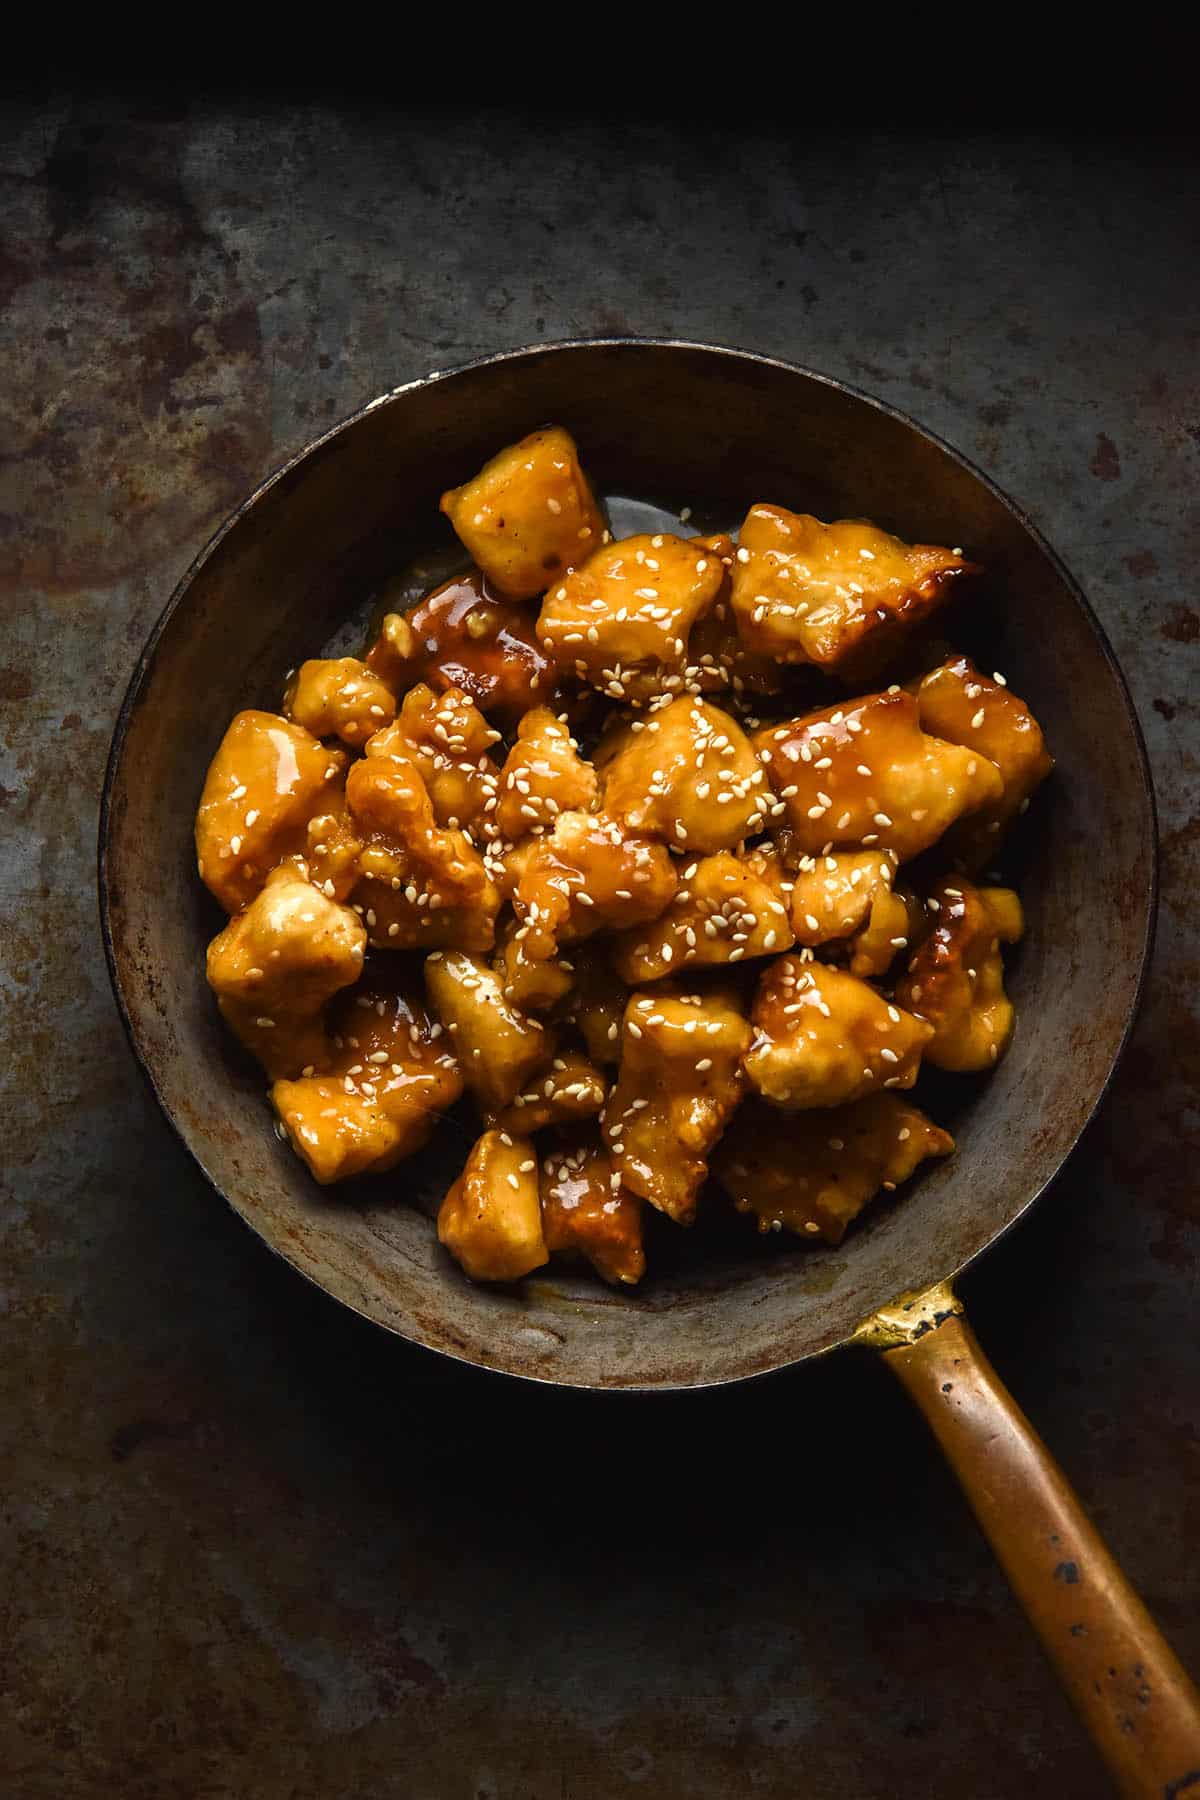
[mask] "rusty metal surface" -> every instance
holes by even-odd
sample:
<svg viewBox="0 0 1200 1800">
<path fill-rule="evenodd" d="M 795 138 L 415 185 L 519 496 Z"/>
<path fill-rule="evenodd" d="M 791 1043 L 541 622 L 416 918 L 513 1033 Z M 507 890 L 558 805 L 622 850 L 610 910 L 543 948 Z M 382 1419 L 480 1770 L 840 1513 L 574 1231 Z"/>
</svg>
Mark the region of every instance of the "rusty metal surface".
<svg viewBox="0 0 1200 1800">
<path fill-rule="evenodd" d="M 91 896 L 94 811 L 107 738 L 129 667 L 166 594 L 225 509 L 320 426 L 410 375 L 521 340 L 615 330 L 723 338 L 813 363 L 892 398 L 981 462 L 1035 517 L 1083 581 L 1130 676 L 1156 768 L 1165 852 L 1164 903 L 1152 997 L 1114 1095 L 1056 1194 L 964 1286 L 985 1343 L 1185 1659 L 1197 1666 L 1196 1074 L 1196 563 L 1200 419 L 1196 390 L 1194 151 L 1126 143 L 722 140 L 661 126 L 513 128 L 498 114 L 439 121 L 308 107 L 266 113 L 61 95 L 3 119 L 3 571 L 5 1103 L 3 1766 L 22 1797 L 545 1796 L 764 1794 L 1058 1795 L 1095 1792 L 1094 1763 L 983 1545 L 883 1371 L 851 1356 L 745 1390 L 645 1402 L 533 1392 L 460 1371 L 380 1338 L 295 1281 L 211 1199 L 137 1081 L 107 991 Z"/>
</svg>

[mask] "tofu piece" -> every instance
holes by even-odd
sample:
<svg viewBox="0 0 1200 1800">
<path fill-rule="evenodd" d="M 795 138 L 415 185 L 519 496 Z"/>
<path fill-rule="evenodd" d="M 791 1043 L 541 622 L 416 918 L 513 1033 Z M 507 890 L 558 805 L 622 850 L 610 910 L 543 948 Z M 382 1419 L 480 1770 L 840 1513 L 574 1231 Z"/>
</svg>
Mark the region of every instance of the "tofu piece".
<svg viewBox="0 0 1200 1800">
<path fill-rule="evenodd" d="M 634 987 L 693 967 L 729 964 L 789 950 L 796 939 L 786 905 L 777 895 L 777 890 L 741 858 L 722 851 L 684 865 L 681 884 L 666 911 L 648 926 L 618 935 L 613 948 L 613 964 L 623 981 Z"/>
<path fill-rule="evenodd" d="M 670 844 L 673 848 L 709 854 L 730 849 L 763 827 L 765 809 L 772 800 L 763 765 L 734 717 L 700 698 L 688 697 L 671 701 L 649 718 L 630 721 L 605 739 L 595 757 L 603 779 L 603 810 L 633 832 Z"/>
<path fill-rule="evenodd" d="M 1024 933 L 1023 911 L 1017 894 L 1006 888 L 979 888 L 962 876 L 939 883 L 928 898 L 933 912 L 932 929 L 911 957 L 906 973 L 896 985 L 896 1002 L 930 1023 L 933 1032 L 923 1054 L 933 1066 L 956 1072 L 985 1070 L 993 1066 L 1011 1042 L 1016 1012 L 1005 991 L 1001 944 L 1016 943 Z"/>
<path fill-rule="evenodd" d="M 736 545 L 728 533 L 717 533 L 691 539 L 693 543 L 718 557 L 724 570 L 721 587 L 707 611 L 696 622 L 689 641 L 690 661 L 696 689 L 705 694 L 731 688 L 735 695 L 772 696 L 782 691 L 784 680 L 781 666 L 771 657 L 747 650 L 738 631 L 731 603 L 731 572 L 735 565 Z M 693 691 L 692 683 L 685 681 L 685 691 Z"/>
<path fill-rule="evenodd" d="M 299 1074 L 306 1066 L 325 1067 L 332 1056 L 323 1021 L 324 1006 L 334 993 L 356 981 L 362 971 L 366 934 L 355 912 L 321 895 L 292 863 L 274 869 L 259 894 L 207 947 L 206 974 L 224 1019 L 273 1079 Z"/>
<path fill-rule="evenodd" d="M 598 778 L 592 765 L 581 757 L 570 731 L 548 707 L 537 707 L 522 717 L 515 741 L 500 773 L 496 823 L 502 838 L 513 843 L 526 836 L 552 831 L 559 814 L 570 811 L 591 812 L 597 808 Z"/>
<path fill-rule="evenodd" d="M 772 821 L 788 861 L 838 848 L 891 848 L 903 863 L 933 845 L 958 818 L 1001 799 L 1003 784 L 997 767 L 981 754 L 924 733 L 919 725 L 916 699 L 910 693 L 891 689 L 816 711 L 780 725 L 764 727 L 751 739 L 787 812 Z"/>
<path fill-rule="evenodd" d="M 329 806 L 328 783 L 339 779 L 345 767 L 345 753 L 326 749 L 311 733 L 273 713 L 250 710 L 235 715 L 208 769 L 195 823 L 197 866 L 202 880 L 229 914 L 236 913 L 259 893 L 270 871 L 286 857 L 303 850 L 308 820 Z"/>
<path fill-rule="evenodd" d="M 752 506 L 743 524 L 732 579 L 732 605 L 741 638 L 748 649 L 788 663 L 809 663 L 852 680 L 871 678 L 894 653 L 900 640 L 944 603 L 955 580 L 978 570 L 957 551 L 928 545 L 910 545 L 863 520 L 842 520 L 827 524 L 809 515 L 766 504 Z"/>
<path fill-rule="evenodd" d="M 978 869 L 994 854 L 1000 838 L 1053 768 L 1053 760 L 1046 750 L 1043 732 L 1027 706 L 1005 684 L 981 674 L 967 657 L 955 657 L 926 675 L 916 689 L 921 729 L 982 754 L 998 768 L 1004 788 L 999 798 L 952 827 L 946 847 L 963 868 Z"/>
<path fill-rule="evenodd" d="M 367 664 L 398 694 L 419 683 L 428 683 L 437 693 L 456 687 L 489 719 L 504 725 L 515 723 L 531 705 L 542 704 L 554 694 L 559 678 L 557 666 L 536 639 L 536 621 L 528 606 L 505 598 L 490 589 L 477 569 L 443 584 L 409 610 L 385 613 L 366 657 Z"/>
<path fill-rule="evenodd" d="M 602 1073 L 579 1051 L 563 1050 L 531 1076 L 523 1091 L 516 1094 L 509 1105 L 490 1118 L 489 1123 L 498 1129 L 529 1134 L 553 1126 L 596 1116 L 600 1113 L 609 1090 L 609 1084 Z"/>
<path fill-rule="evenodd" d="M 429 795 L 415 766 L 393 757 L 365 757 L 351 766 L 346 785 L 347 804 L 363 844 L 358 860 L 360 877 L 352 902 L 361 907 L 372 945 L 397 949 L 447 947 L 490 950 L 501 899 L 474 845 L 464 831 L 436 828 Z"/>
<path fill-rule="evenodd" d="M 540 1186 L 543 1232 L 550 1257 L 584 1258 L 599 1276 L 613 1285 L 635 1285 L 645 1273 L 642 1202 L 623 1187 L 606 1149 L 591 1136 L 578 1134 L 543 1157 Z"/>
<path fill-rule="evenodd" d="M 395 694 L 366 663 L 352 657 L 306 660 L 293 677 L 285 695 L 283 711 L 288 718 L 319 738 L 337 737 L 352 749 L 360 749 L 373 734 L 391 723 L 396 711 Z"/>
<path fill-rule="evenodd" d="M 514 893 L 514 906 L 522 921 L 524 955 L 535 961 L 556 957 L 561 946 L 574 944 L 604 929 L 618 929 L 647 922 L 663 912 L 676 891 L 677 877 L 667 851 L 661 845 L 628 834 L 610 817 L 575 812 L 560 814 L 553 832 L 536 840 Z"/>
<path fill-rule="evenodd" d="M 479 956 L 453 950 L 429 954 L 424 965 L 426 987 L 431 1007 L 450 1037 L 468 1088 L 485 1114 L 497 1112 L 509 1105 L 535 1071 L 549 1062 L 554 1050 L 554 1037 L 537 1021 L 527 1018 L 506 1000 L 498 977 Z"/>
<path fill-rule="evenodd" d="M 363 845 L 345 804 L 344 783 L 332 784 L 326 798 L 333 802 L 330 810 L 314 815 L 307 823 L 303 855 L 300 859 L 309 879 L 328 899 L 347 900 L 359 881 L 358 859 Z"/>
<path fill-rule="evenodd" d="M 491 1130 L 484 1132 L 472 1148 L 461 1176 L 450 1188 L 438 1213 L 438 1238 L 474 1281 L 513 1281 L 548 1262 L 548 1252 L 542 1230 L 537 1159 L 531 1139 Z"/>
<path fill-rule="evenodd" d="M 429 795 L 436 824 L 447 828 L 469 830 L 486 837 L 493 830 L 493 817 L 498 803 L 499 773 L 489 751 L 500 737 L 461 690 L 450 688 L 437 695 L 423 683 L 408 691 L 394 723 L 371 738 L 366 747 L 367 758 L 412 763 L 417 769 Z"/>
<path fill-rule="evenodd" d="M 909 941 L 909 919 L 906 899 L 892 891 L 898 864 L 894 851 L 865 850 L 803 858 L 791 884 L 791 920 L 798 944 L 811 949 L 829 947 L 848 964 L 851 973 L 864 978 L 885 973 Z"/>
<path fill-rule="evenodd" d="M 562 1005 L 562 1017 L 580 1032 L 592 1061 L 603 1067 L 616 1066 L 620 1060 L 621 1027 L 629 991 L 612 968 L 603 949 L 587 943 L 572 949 L 572 986 Z"/>
<path fill-rule="evenodd" d="M 671 990 L 632 994 L 624 1014 L 620 1070 L 601 1117 L 602 1133 L 614 1166 L 624 1186 L 681 1225 L 694 1220 L 698 1193 L 706 1177 L 708 1155 L 737 1106 L 746 1085 L 741 1061 L 751 1041 L 751 1029 L 739 1007 L 735 988 L 719 984 L 704 992 Z"/>
<path fill-rule="evenodd" d="M 759 1232 L 786 1230 L 808 1239 L 839 1245 L 849 1225 L 881 1189 L 890 1191 L 909 1178 L 926 1158 L 950 1155 L 954 1140 L 899 1094 L 882 1091 L 848 1105 L 781 1116 L 760 1101 L 746 1102 L 713 1155 L 713 1172 L 740 1211 L 756 1217 Z"/>
<path fill-rule="evenodd" d="M 538 621 L 538 635 L 564 672 L 569 671 L 614 699 L 637 705 L 663 693 L 680 692 L 689 678 L 688 638 L 694 625 L 713 603 L 725 576 L 719 559 L 685 539 L 660 533 L 639 535 L 600 547 L 577 569 L 549 588 Z"/>
<path fill-rule="evenodd" d="M 381 1174 L 425 1146 L 440 1117 L 462 1095 L 462 1077 L 442 1026 L 432 1021 L 415 991 L 370 982 L 335 1002 L 330 1018 L 333 1052 L 329 1066 L 322 1073 L 305 1072 L 300 1079 L 275 1081 L 270 1098 L 288 1139 L 319 1184 L 328 1185 L 365 1173 Z"/>
<path fill-rule="evenodd" d="M 754 1038 L 744 1063 L 752 1087 L 776 1106 L 793 1110 L 844 1105 L 885 1087 L 910 1088 L 916 1080 L 923 1049 L 933 1035 L 931 1025 L 890 1003 L 861 979 L 829 965 L 788 955 L 771 964 L 762 976 L 752 1012 Z"/>
<path fill-rule="evenodd" d="M 549 585 L 583 560 L 601 541 L 605 527 L 570 433 L 552 425 L 531 434 L 492 457 L 472 480 L 443 494 L 440 505 L 474 562 L 499 594 L 517 600 L 529 600 L 544 593 Z"/>
<path fill-rule="evenodd" d="M 543 1012 L 558 1004 L 570 991 L 574 981 L 573 964 L 565 957 L 536 957 L 528 951 L 529 931 L 516 914 L 508 914 L 501 927 L 493 967 L 501 982 L 505 998 L 523 1013 Z"/>
</svg>

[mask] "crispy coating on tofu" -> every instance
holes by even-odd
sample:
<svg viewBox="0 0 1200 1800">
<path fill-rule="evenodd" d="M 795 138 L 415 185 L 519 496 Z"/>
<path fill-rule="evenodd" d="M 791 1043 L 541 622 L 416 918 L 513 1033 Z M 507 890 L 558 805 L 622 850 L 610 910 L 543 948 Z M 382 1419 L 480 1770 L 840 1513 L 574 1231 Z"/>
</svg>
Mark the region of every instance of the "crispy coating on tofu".
<svg viewBox="0 0 1200 1800">
<path fill-rule="evenodd" d="M 621 1025 L 628 999 L 628 989 L 612 968 L 605 950 L 591 943 L 571 949 L 572 985 L 561 1007 L 561 1016 L 578 1030 L 593 1062 L 605 1067 L 616 1066 L 620 1060 Z"/>
<path fill-rule="evenodd" d="M 208 948 L 205 973 L 227 1023 L 273 1079 L 298 1074 L 307 1066 L 325 1067 L 331 1054 L 323 1023 L 324 1006 L 333 994 L 357 980 L 362 970 L 366 937 L 362 924 L 353 911 L 328 899 L 311 885 L 302 866 L 290 861 L 275 868 L 257 897 L 214 938 Z"/>
<path fill-rule="evenodd" d="M 208 769 L 195 823 L 197 864 L 200 877 L 229 914 L 236 913 L 258 893 L 271 870 L 286 856 L 304 850 L 308 819 L 329 807 L 329 783 L 338 779 L 345 767 L 344 752 L 326 749 L 310 732 L 272 713 L 247 709 L 234 716 Z"/>
<path fill-rule="evenodd" d="M 415 991 L 368 982 L 359 991 L 342 996 L 331 1009 L 332 1052 L 328 1067 L 320 1073 L 305 1069 L 300 1079 L 275 1081 L 271 1100 L 290 1143 L 318 1182 L 325 1186 L 362 1173 L 382 1173 L 424 1146 L 441 1114 L 460 1097 L 462 1077 L 441 1025 L 432 1022 Z"/>
<path fill-rule="evenodd" d="M 684 687 L 688 692 L 697 689 L 705 694 L 731 688 L 736 695 L 772 696 L 783 690 L 783 671 L 776 659 L 748 650 L 740 636 L 731 603 L 732 571 L 735 565 L 736 545 L 728 533 L 715 533 L 690 540 L 719 559 L 723 568 L 722 585 L 707 610 L 696 622 L 689 640 L 690 676 Z"/>
<path fill-rule="evenodd" d="M 789 950 L 795 939 L 786 904 L 778 895 L 775 886 L 754 870 L 749 861 L 724 851 L 684 865 L 681 883 L 666 911 L 648 926 L 618 935 L 613 948 L 613 963 L 622 980 L 633 986 L 655 981 L 689 967 L 729 964 Z"/>
<path fill-rule="evenodd" d="M 531 1139 L 489 1129 L 480 1136 L 469 1155 L 461 1177 L 449 1189 L 438 1214 L 438 1238 L 472 1279 L 483 1281 L 513 1281 L 548 1262 L 548 1253 L 542 1230 L 537 1157 Z"/>
<path fill-rule="evenodd" d="M 535 942 L 531 950 L 529 932 L 515 913 L 507 913 L 501 923 L 493 967 L 501 982 L 506 999 L 522 1012 L 543 1012 L 553 1007 L 570 992 L 574 981 L 573 963 L 564 956 L 544 956 L 533 953 L 541 947 Z"/>
<path fill-rule="evenodd" d="M 549 1061 L 554 1049 L 554 1037 L 537 1022 L 526 1017 L 506 999 L 499 979 L 482 958 L 457 950 L 447 950 L 425 958 L 425 979 L 430 1005 L 449 1035 L 469 1090 L 485 1113 L 495 1113 L 509 1105 L 535 1071 Z"/>
<path fill-rule="evenodd" d="M 1012 889 L 977 887 L 963 876 L 936 885 L 927 902 L 934 913 L 932 927 L 909 961 L 908 970 L 895 987 L 897 1002 L 930 1023 L 933 1033 L 923 1053 L 933 1066 L 957 1072 L 985 1070 L 994 1065 L 1011 1041 L 1015 1013 L 1005 991 L 1001 944 L 1016 943 L 1024 933 L 1022 905 Z"/>
<path fill-rule="evenodd" d="M 308 660 L 302 663 L 285 692 L 284 715 L 319 738 L 336 737 L 353 749 L 361 749 L 369 737 L 391 723 L 396 711 L 394 693 L 367 664 L 352 657 Z"/>
<path fill-rule="evenodd" d="M 957 551 L 926 545 L 910 545 L 864 521 L 844 520 L 828 523 L 772 505 L 753 505 L 743 523 L 733 572 L 732 607 L 746 648 L 788 663 L 811 663 L 852 680 L 870 677 L 895 650 L 901 637 L 928 616 L 947 598 L 952 582 L 976 569 Z"/>
<path fill-rule="evenodd" d="M 330 810 L 314 815 L 307 823 L 302 861 L 312 883 L 331 899 L 346 900 L 359 881 L 358 859 L 363 845 L 345 805 L 344 784 L 329 784 L 333 791 L 328 796 L 334 803 Z"/>
<path fill-rule="evenodd" d="M 528 606 L 505 598 L 490 589 L 478 569 L 443 584 L 409 610 L 385 613 L 365 661 L 398 695 L 417 682 L 427 682 L 437 693 L 453 687 L 463 692 L 485 716 L 504 725 L 517 721 L 529 706 L 538 704 L 553 693 L 558 679 L 557 666 L 537 641 L 534 619 Z"/>
<path fill-rule="evenodd" d="M 955 820 L 1000 798 L 1004 784 L 996 767 L 982 754 L 926 734 L 919 725 L 916 699 L 909 693 L 891 689 L 817 711 L 783 724 L 761 728 L 751 739 L 786 810 L 782 822 L 772 819 L 789 860 L 852 846 L 891 848 L 903 863 L 935 843 Z"/>
<path fill-rule="evenodd" d="M 603 805 L 606 812 L 633 832 L 665 842 L 677 849 L 709 853 L 731 849 L 764 826 L 764 809 L 771 797 L 763 767 L 737 721 L 730 714 L 696 697 L 673 700 L 648 718 L 631 720 L 607 736 L 596 755 L 603 779 Z"/>
<path fill-rule="evenodd" d="M 537 1071 L 509 1105 L 488 1121 L 498 1129 L 527 1133 L 599 1115 L 609 1090 L 609 1082 L 581 1051 L 565 1049 Z"/>
<path fill-rule="evenodd" d="M 798 944 L 813 949 L 827 945 L 844 954 L 852 974 L 863 978 L 884 973 L 908 944 L 909 922 L 905 899 L 892 891 L 898 860 L 893 851 L 864 850 L 802 858 L 791 887 L 791 919 Z"/>
<path fill-rule="evenodd" d="M 535 432 L 493 456 L 472 480 L 443 494 L 440 505 L 472 558 L 498 593 L 516 600 L 529 600 L 544 593 L 550 583 L 578 564 L 601 542 L 605 527 L 570 434 L 560 427 L 552 426 Z"/>
<path fill-rule="evenodd" d="M 926 675 L 916 689 L 921 727 L 928 732 L 981 753 L 998 768 L 1004 786 L 1000 797 L 953 826 L 947 837 L 947 849 L 965 867 L 976 869 L 992 856 L 1003 833 L 1051 771 L 1054 762 L 1046 749 L 1042 730 L 1027 706 L 1002 681 L 982 675 L 967 657 L 954 657 Z"/>
<path fill-rule="evenodd" d="M 761 978 L 752 1013 L 754 1041 L 745 1058 L 745 1070 L 756 1091 L 779 1108 L 804 1109 L 846 1104 L 885 1087 L 911 1088 L 917 1076 L 922 1050 L 934 1033 L 931 1025 L 890 1003 L 864 981 L 833 966 L 787 956 L 770 965 Z"/>
<path fill-rule="evenodd" d="M 896 1093 L 881 1092 L 847 1105 L 780 1116 L 760 1102 L 746 1102 L 713 1156 L 713 1172 L 740 1211 L 755 1216 L 760 1232 L 785 1230 L 832 1245 L 840 1243 L 848 1226 L 881 1189 L 891 1190 L 910 1177 L 924 1159 L 951 1154 L 954 1139 L 934 1125 L 920 1110 Z"/>
<path fill-rule="evenodd" d="M 430 797 L 436 824 L 454 829 L 480 828 L 480 835 L 487 835 L 497 804 L 499 773 L 489 752 L 499 736 L 461 690 L 450 688 L 437 695 L 423 683 L 409 691 L 393 724 L 372 737 L 366 746 L 367 758 L 414 763 Z"/>
<path fill-rule="evenodd" d="M 719 559 L 688 540 L 661 533 L 636 536 L 600 547 L 583 565 L 548 590 L 538 621 L 538 635 L 564 672 L 571 672 L 615 700 L 638 705 L 662 693 L 680 692 L 689 678 L 688 638 L 694 624 L 713 603 L 725 576 Z"/>
<path fill-rule="evenodd" d="M 624 1014 L 620 1070 L 601 1117 L 602 1132 L 615 1168 L 625 1186 L 679 1224 L 692 1223 L 698 1194 L 708 1172 L 706 1159 L 736 1107 L 746 1086 L 741 1061 L 751 1041 L 751 1028 L 738 1007 L 736 990 L 726 984 L 700 991 L 664 990 L 632 994 Z"/>
<path fill-rule="evenodd" d="M 642 1202 L 624 1188 L 605 1148 L 593 1136 L 575 1135 L 543 1157 L 540 1188 L 544 1241 L 551 1256 L 583 1257 L 601 1278 L 615 1285 L 635 1285 L 645 1273 Z"/>
<path fill-rule="evenodd" d="M 626 834 L 618 823 L 602 814 L 564 813 L 558 817 L 554 831 L 535 841 L 514 894 L 514 904 L 522 923 L 524 954 L 533 961 L 556 957 L 560 945 L 576 943 L 603 929 L 617 929 L 650 921 L 664 910 L 676 890 L 678 877 L 663 846 Z"/>
<path fill-rule="evenodd" d="M 570 811 L 589 812 L 596 810 L 599 780 L 593 766 L 582 758 L 568 727 L 547 707 L 537 707 L 527 713 L 521 721 L 515 741 L 500 773 L 496 823 L 503 840 L 514 842 L 528 835 L 552 831 L 559 814 Z"/>
</svg>

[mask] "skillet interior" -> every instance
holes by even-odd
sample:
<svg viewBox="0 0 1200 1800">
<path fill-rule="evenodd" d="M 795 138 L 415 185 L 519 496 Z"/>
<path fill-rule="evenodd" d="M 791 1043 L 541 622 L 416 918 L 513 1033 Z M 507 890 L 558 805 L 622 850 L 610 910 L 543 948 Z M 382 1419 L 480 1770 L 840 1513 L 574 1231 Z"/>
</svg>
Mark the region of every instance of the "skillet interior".
<svg viewBox="0 0 1200 1800">
<path fill-rule="evenodd" d="M 1057 1171 L 1093 1110 L 1123 1044 L 1148 953 L 1154 905 L 1154 810 L 1142 743 L 1123 682 L 1095 620 L 1063 569 L 1012 506 L 960 458 L 903 418 L 834 382 L 765 358 L 699 346 L 616 340 L 512 352 L 395 392 L 332 432 L 246 502 L 181 583 L 134 677 L 114 742 L 101 825 L 102 906 L 112 974 L 132 1040 L 168 1116 L 215 1186 L 269 1245 L 344 1304 L 414 1341 L 498 1370 L 567 1384 L 655 1388 L 735 1380 L 832 1348 L 881 1303 L 958 1270 L 1019 1216 Z M 894 1203 L 871 1210 L 840 1249 L 812 1252 L 774 1239 L 768 1251 L 744 1221 L 653 1261 L 643 1292 L 619 1295 L 582 1276 L 542 1274 L 507 1292 L 468 1285 L 441 1251 L 423 1214 L 459 1170 L 467 1140 L 450 1122 L 424 1154 L 349 1200 L 320 1192 L 271 1130 L 260 1077 L 232 1051 L 202 978 L 202 948 L 221 920 L 193 872 L 191 824 L 205 769 L 233 710 L 277 703 L 282 672 L 345 632 L 374 586 L 419 555 L 449 552 L 449 530 L 438 536 L 437 496 L 505 442 L 552 418 L 573 430 L 598 487 L 726 521 L 764 497 L 829 518 L 862 513 L 912 539 L 963 544 L 989 574 L 947 619 L 947 635 L 989 669 L 999 667 L 1044 723 L 1058 768 L 1025 822 L 1019 857 L 1029 930 L 1009 980 L 1020 1018 L 1012 1050 L 989 1081 L 945 1081 L 932 1111 L 956 1131 L 959 1155 L 935 1166 Z"/>
</svg>

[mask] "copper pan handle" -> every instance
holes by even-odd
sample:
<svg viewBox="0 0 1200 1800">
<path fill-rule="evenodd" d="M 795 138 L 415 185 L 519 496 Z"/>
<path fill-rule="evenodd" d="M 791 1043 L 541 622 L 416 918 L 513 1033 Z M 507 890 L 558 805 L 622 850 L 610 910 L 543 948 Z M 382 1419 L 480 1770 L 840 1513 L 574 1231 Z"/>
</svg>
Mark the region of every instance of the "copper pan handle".
<svg viewBox="0 0 1200 1800">
<path fill-rule="evenodd" d="M 989 1362 L 948 1285 L 903 1298 L 863 1323 L 858 1339 L 875 1347 L 923 1412 L 1031 1623 L 1122 1794 L 1148 1800 L 1200 1800 L 1200 1695 L 1071 1491 L 1061 1470 Z"/>
</svg>

